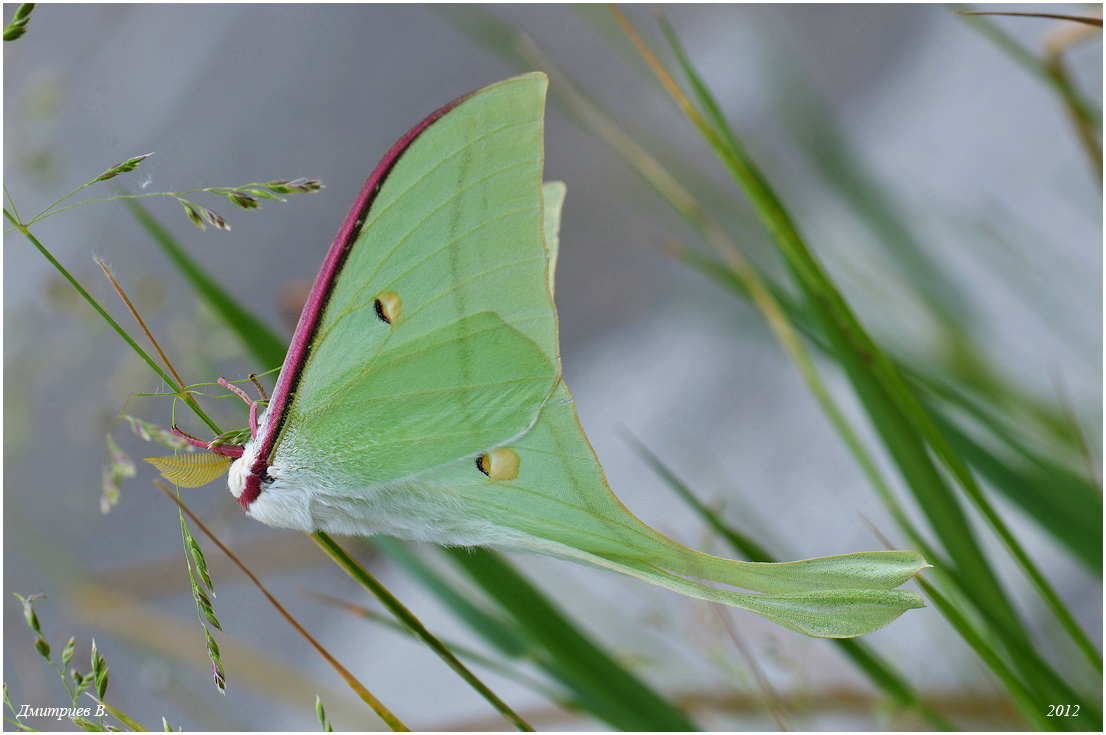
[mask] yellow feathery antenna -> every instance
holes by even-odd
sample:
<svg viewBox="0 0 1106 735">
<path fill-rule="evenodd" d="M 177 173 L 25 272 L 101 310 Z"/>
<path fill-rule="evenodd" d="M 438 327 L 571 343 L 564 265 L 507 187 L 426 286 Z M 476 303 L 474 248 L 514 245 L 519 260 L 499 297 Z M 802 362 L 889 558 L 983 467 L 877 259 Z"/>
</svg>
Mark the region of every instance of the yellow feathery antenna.
<svg viewBox="0 0 1106 735">
<path fill-rule="evenodd" d="M 166 480 L 182 487 L 193 488 L 205 485 L 227 472 L 233 461 L 231 457 L 215 454 L 186 454 L 163 457 L 148 458 L 144 460 L 157 468 Z"/>
</svg>

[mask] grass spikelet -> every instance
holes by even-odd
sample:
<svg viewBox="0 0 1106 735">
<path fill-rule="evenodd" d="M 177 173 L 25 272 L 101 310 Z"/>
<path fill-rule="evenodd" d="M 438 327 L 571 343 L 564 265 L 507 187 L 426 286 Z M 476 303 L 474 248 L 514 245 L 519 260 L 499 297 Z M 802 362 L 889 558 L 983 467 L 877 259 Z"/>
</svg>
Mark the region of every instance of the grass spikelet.
<svg viewBox="0 0 1106 735">
<path fill-rule="evenodd" d="M 192 203 L 178 196 L 177 200 L 181 203 L 185 210 L 186 214 L 191 221 L 202 230 L 206 230 L 206 225 L 205 225 L 199 209 Z"/>
<path fill-rule="evenodd" d="M 260 209 L 261 206 L 258 198 L 246 192 L 236 190 L 227 193 L 228 199 L 235 205 L 244 209 Z"/>
<path fill-rule="evenodd" d="M 103 700 L 107 689 L 109 677 L 109 670 L 103 656 L 99 655 L 95 639 L 92 640 L 91 657 L 92 675 L 95 685 L 98 699 Z"/>
<path fill-rule="evenodd" d="M 22 731 L 34 730 L 21 721 L 23 717 L 43 717 L 43 710 L 51 710 L 49 717 L 54 717 L 58 709 L 63 711 L 56 719 L 66 718 L 80 729 L 92 732 L 119 731 L 118 727 L 105 723 L 104 712 L 115 718 L 127 729 L 133 731 L 145 731 L 139 724 L 125 714 L 102 701 L 108 688 L 110 671 L 105 659 L 99 652 L 95 639 L 92 640 L 90 661 L 91 671 L 87 676 L 74 668 L 69 670 L 67 679 L 66 670 L 71 660 L 76 644 L 75 637 L 70 637 L 63 651 L 60 665 L 50 658 L 51 649 L 42 632 L 38 617 L 34 609 L 34 601 L 45 596 L 37 593 L 26 597 L 14 594 L 23 604 L 25 621 L 36 635 L 34 648 L 58 674 L 69 698 L 70 707 L 59 708 L 52 705 L 47 708 L 24 705 L 17 711 L 10 699 L 5 682 L 4 687 L 4 704 L 10 711 L 12 716 L 4 718 Z M 78 715 L 91 713 L 90 709 L 77 706 L 81 695 L 94 685 L 95 691 L 94 701 L 104 706 L 97 712 L 98 720 L 91 720 Z"/>
<path fill-rule="evenodd" d="M 121 482 L 123 478 L 131 478 L 135 476 L 136 470 L 134 463 L 127 454 L 120 449 L 109 430 L 106 436 L 107 448 L 107 460 L 102 475 L 101 513 L 107 514 L 119 501 L 121 493 Z"/>
<path fill-rule="evenodd" d="M 204 218 L 213 226 L 226 231 L 230 231 L 231 228 L 224 218 L 217 213 L 205 207 L 200 207 L 201 211 Z"/>
<path fill-rule="evenodd" d="M 222 633 L 223 629 L 215 614 L 210 597 L 196 581 L 197 573 L 208 588 L 214 592 L 206 560 L 198 544 L 192 536 L 184 519 L 183 511 L 179 511 L 183 543 L 192 561 L 188 565 L 189 579 L 193 596 L 197 606 L 197 614 L 205 633 L 208 655 L 212 665 L 212 674 L 214 682 L 219 692 L 226 695 L 226 675 L 221 660 L 221 655 L 219 647 L 207 626 L 204 619 Z"/>
<path fill-rule="evenodd" d="M 316 714 L 323 732 L 333 732 L 333 725 L 327 720 L 325 710 L 321 698 L 317 694 L 316 701 Z"/>
<path fill-rule="evenodd" d="M 147 158 L 153 155 L 153 152 L 133 157 L 111 167 L 106 171 L 91 182 L 94 183 L 104 181 L 134 170 L 139 164 Z"/>
<path fill-rule="evenodd" d="M 186 440 L 157 425 L 129 415 L 124 414 L 121 418 L 128 422 L 133 432 L 146 442 L 152 441 L 169 449 L 181 450 L 190 446 Z"/>
<path fill-rule="evenodd" d="M 3 37 L 3 41 L 13 41 L 23 36 L 26 32 L 26 28 L 29 22 L 31 13 L 35 7 L 36 3 L 22 3 L 17 9 L 12 21 L 4 28 Z"/>
</svg>

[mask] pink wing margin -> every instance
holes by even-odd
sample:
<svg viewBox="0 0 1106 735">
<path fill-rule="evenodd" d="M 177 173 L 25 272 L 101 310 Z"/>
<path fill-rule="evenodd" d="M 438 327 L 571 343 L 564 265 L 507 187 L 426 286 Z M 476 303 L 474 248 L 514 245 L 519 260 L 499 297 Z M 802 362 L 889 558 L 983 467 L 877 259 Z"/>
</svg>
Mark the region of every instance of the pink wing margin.
<svg viewBox="0 0 1106 735">
<path fill-rule="evenodd" d="M 444 106 L 429 116 L 400 139 L 388 152 L 377 166 L 361 191 L 330 247 L 301 314 L 268 408 L 269 417 L 264 432 L 260 438 L 261 443 L 244 490 L 237 501 L 245 510 L 261 493 L 261 479 L 267 477 L 270 456 L 302 374 L 303 369 L 311 350 L 314 337 L 332 290 L 333 285 L 341 270 L 381 187 L 394 166 L 414 141 L 423 131 L 450 111 L 474 95 L 475 90 Z"/>
</svg>

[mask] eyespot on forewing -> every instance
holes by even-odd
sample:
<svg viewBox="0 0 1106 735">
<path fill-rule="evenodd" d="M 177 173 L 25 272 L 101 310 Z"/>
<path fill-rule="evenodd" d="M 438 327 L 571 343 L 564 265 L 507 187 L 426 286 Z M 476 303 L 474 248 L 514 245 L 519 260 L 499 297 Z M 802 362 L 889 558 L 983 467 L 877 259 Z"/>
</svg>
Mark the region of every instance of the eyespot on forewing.
<svg viewBox="0 0 1106 735">
<path fill-rule="evenodd" d="M 374 300 L 374 307 L 378 318 L 387 323 L 394 325 L 400 317 L 402 308 L 402 301 L 399 295 L 394 292 L 387 291 L 382 293 Z"/>
</svg>

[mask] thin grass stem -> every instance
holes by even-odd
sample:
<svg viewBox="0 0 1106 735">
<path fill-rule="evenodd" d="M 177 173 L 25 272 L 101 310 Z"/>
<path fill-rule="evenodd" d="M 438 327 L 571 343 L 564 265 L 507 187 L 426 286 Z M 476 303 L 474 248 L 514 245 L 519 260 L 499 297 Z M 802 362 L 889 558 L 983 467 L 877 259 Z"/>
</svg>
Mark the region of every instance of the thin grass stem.
<svg viewBox="0 0 1106 735">
<path fill-rule="evenodd" d="M 1103 19 L 1091 16 L 1081 16 L 1047 13 L 1016 12 L 1002 11 L 966 11 L 954 10 L 953 13 L 958 15 L 979 16 L 1004 16 L 1027 17 L 1065 20 L 1101 28 L 1103 25 Z"/>
<path fill-rule="evenodd" d="M 923 442 L 928 443 L 1025 572 L 1059 622 L 1092 664 L 1101 672 L 1101 657 L 1061 599 L 987 500 L 967 465 L 952 449 L 897 368 L 870 337 L 804 243 L 784 207 L 731 131 L 721 135 L 690 101 L 653 52 L 617 7 L 610 8 L 669 94 L 712 147 L 746 193 L 809 297 L 820 307 L 815 311 L 842 362 L 850 368 L 851 379 L 909 481 L 927 489 L 917 497 L 938 503 L 931 511 L 940 511 L 942 522 L 934 525 L 946 544 L 957 551 L 971 576 L 966 589 L 996 616 L 996 621 L 1021 641 L 1028 637 L 972 535 L 958 505 L 929 461 Z M 685 70 L 691 77 L 695 72 L 688 64 Z M 704 85 L 696 87 L 705 93 Z"/>
<path fill-rule="evenodd" d="M 100 315 L 112 328 L 135 352 L 168 385 L 173 385 L 174 381 L 160 367 L 98 303 L 27 228 L 27 226 L 16 220 L 12 214 L 5 208 L 4 215 L 40 252 L 70 284 Z M 193 400 L 189 404 L 200 419 L 214 431 L 218 432 L 214 423 Z"/>
<path fill-rule="evenodd" d="M 105 263 L 98 257 L 94 259 L 101 268 L 137 323 L 176 380 L 176 384 L 180 391 L 178 395 L 187 401 L 189 396 L 184 382 L 175 369 L 148 328 L 131 301 Z"/>
<path fill-rule="evenodd" d="M 572 111 L 620 154 L 687 221 L 701 234 L 739 279 L 785 352 L 789 355 L 865 474 L 890 508 L 898 507 L 891 488 L 829 392 L 780 305 L 748 261 L 722 228 L 675 179 L 668 170 L 578 91 L 574 83 L 549 60 L 528 38 L 521 36 L 517 45 L 519 53 L 547 72 L 557 82 L 550 87 L 562 98 Z"/>
<path fill-rule="evenodd" d="M 110 197 L 97 198 L 84 200 L 61 208 L 55 208 L 60 204 L 86 188 L 101 180 L 98 179 L 83 185 L 42 210 L 31 219 L 27 224 L 27 227 L 54 215 L 88 204 L 126 200 L 135 200 L 156 197 L 170 197 L 176 199 L 198 193 L 207 193 L 225 196 L 242 189 L 255 189 L 265 187 L 273 182 L 255 182 L 235 187 L 207 187 L 175 192 L 151 192 L 139 194 L 132 194 L 120 193 Z"/>
<path fill-rule="evenodd" d="M 394 731 L 410 731 L 405 725 L 319 643 L 299 623 L 276 599 L 257 578 L 219 538 L 205 526 L 196 515 L 160 481 L 154 482 L 189 518 L 243 572 L 294 629 L 309 642 L 312 646 L 343 679 L 358 696 Z"/>
<path fill-rule="evenodd" d="M 570 705 L 563 693 L 552 688 L 541 681 L 503 663 L 453 642 L 442 640 L 443 644 L 458 656 L 466 659 L 473 663 L 519 683 L 546 698 L 559 703 L 567 709 Z M 381 625 L 417 641 L 419 637 L 408 627 L 395 619 L 374 611 L 364 606 L 310 590 L 302 590 L 302 594 L 323 604 L 340 609 L 371 622 Z"/>
<path fill-rule="evenodd" d="M 426 645 L 437 654 L 497 710 L 521 732 L 534 732 L 533 728 L 516 713 L 476 676 L 438 639 L 429 632 L 422 623 L 360 564 L 323 531 L 317 531 L 309 535 L 317 545 L 355 580 L 367 589 Z"/>
</svg>

